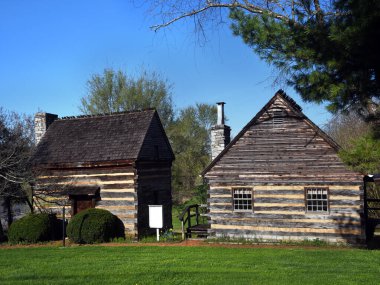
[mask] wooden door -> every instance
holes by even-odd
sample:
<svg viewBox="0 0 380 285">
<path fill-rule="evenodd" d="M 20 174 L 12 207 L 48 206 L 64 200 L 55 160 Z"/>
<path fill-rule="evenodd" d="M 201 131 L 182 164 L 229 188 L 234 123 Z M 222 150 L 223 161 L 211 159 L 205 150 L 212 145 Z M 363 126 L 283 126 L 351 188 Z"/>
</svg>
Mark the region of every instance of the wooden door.
<svg viewBox="0 0 380 285">
<path fill-rule="evenodd" d="M 87 196 L 88 197 L 81 197 L 77 196 L 79 197 L 74 197 L 72 203 L 72 211 L 73 215 L 74 215 L 80 212 L 89 208 L 94 208 L 94 202 L 92 198 Z"/>
</svg>

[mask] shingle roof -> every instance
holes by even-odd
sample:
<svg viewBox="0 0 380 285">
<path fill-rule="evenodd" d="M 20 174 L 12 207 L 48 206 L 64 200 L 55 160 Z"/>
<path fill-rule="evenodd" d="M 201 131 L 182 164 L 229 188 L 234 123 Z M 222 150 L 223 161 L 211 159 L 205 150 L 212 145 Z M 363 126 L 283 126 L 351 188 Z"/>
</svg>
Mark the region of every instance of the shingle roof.
<svg viewBox="0 0 380 285">
<path fill-rule="evenodd" d="M 149 110 L 94 116 L 68 117 L 57 120 L 52 123 L 37 147 L 32 159 L 32 165 L 52 164 L 57 165 L 61 164 L 115 161 L 136 160 L 152 120 L 157 111 L 150 109 Z"/>
</svg>

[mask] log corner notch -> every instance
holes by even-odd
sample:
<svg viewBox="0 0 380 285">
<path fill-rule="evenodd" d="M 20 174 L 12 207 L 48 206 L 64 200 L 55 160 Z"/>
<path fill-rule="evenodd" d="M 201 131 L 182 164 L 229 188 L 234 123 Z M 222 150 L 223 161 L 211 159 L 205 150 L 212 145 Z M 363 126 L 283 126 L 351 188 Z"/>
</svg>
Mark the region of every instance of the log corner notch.
<svg viewBox="0 0 380 285">
<path fill-rule="evenodd" d="M 68 117 L 54 120 L 47 129 L 37 146 L 31 161 L 37 175 L 37 182 L 35 186 L 34 199 L 40 208 L 62 215 L 58 201 L 71 199 L 72 215 L 84 209 L 94 207 L 108 210 L 120 218 L 123 222 L 128 235 L 138 236 L 149 231 L 148 225 L 147 208 L 149 204 L 158 203 L 164 205 L 164 227 L 172 227 L 171 212 L 172 199 L 171 192 L 171 167 L 174 155 L 158 115 L 154 109 L 126 112 L 103 115 Z M 64 190 L 64 195 L 57 195 Z"/>
</svg>

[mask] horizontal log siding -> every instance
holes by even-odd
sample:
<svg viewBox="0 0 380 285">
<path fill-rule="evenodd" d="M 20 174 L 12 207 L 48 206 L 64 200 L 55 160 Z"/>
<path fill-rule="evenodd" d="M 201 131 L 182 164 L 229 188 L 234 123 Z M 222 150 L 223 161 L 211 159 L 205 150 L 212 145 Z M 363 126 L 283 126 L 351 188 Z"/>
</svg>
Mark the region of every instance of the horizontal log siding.
<svg viewBox="0 0 380 285">
<path fill-rule="evenodd" d="M 253 190 L 253 211 L 247 212 L 233 211 L 232 192 L 233 187 L 212 187 L 209 191 L 209 197 L 208 201 L 210 222 L 211 226 L 210 233 L 219 237 L 224 236 L 269 239 L 313 239 L 318 238 L 334 242 L 339 241 L 351 242 L 363 239 L 361 216 L 362 210 L 362 189 L 359 185 L 346 186 L 347 196 L 343 194 L 345 190 L 340 186 L 322 185 L 329 188 L 329 200 L 330 208 L 328 213 L 316 213 L 306 212 L 304 197 L 304 187 L 315 187 L 315 185 L 293 186 L 286 185 L 280 186 L 275 186 L 273 190 L 266 186 L 254 185 Z M 280 193 L 284 193 L 282 198 Z"/>
<path fill-rule="evenodd" d="M 40 187 L 52 185 L 72 186 L 81 185 L 96 185 L 100 187 L 100 194 L 101 200 L 96 202 L 96 208 L 104 209 L 109 211 L 120 218 L 123 222 L 125 227 L 126 233 L 130 235 L 137 235 L 137 193 L 135 189 L 135 179 L 134 168 L 130 167 L 112 167 L 99 169 L 95 168 L 64 170 L 54 170 L 39 176 L 38 183 Z M 35 201 L 36 206 L 40 205 L 56 213 L 59 218 L 62 214 L 62 208 L 52 203 L 41 201 Z M 66 217 L 70 218 L 70 211 L 66 211 Z M 51 200 L 54 198 L 47 198 Z"/>
<path fill-rule="evenodd" d="M 327 182 L 357 182 L 362 180 L 361 176 L 347 169 L 338 157 L 335 149 L 323 139 L 316 129 L 312 128 L 302 116 L 298 116 L 279 98 L 269 110 L 260 117 L 228 151 L 213 167 L 206 175 L 211 185 L 215 182 L 227 186 L 231 183 L 249 184 L 254 183 L 269 183 L 298 182 L 302 183 Z M 284 119 L 283 124 L 274 126 L 273 121 L 269 116 L 271 109 L 280 107 L 285 109 L 288 115 Z"/>
<path fill-rule="evenodd" d="M 211 225 L 210 234 L 220 237 L 225 236 L 270 239 L 313 239 L 317 238 L 332 241 L 352 242 L 364 239 L 361 216 L 363 208 L 362 176 L 346 169 L 337 155 L 336 151 L 303 117 L 295 114 L 279 97 L 271 108 L 278 107 L 285 109 L 288 115 L 284 119 L 284 124 L 274 126 L 269 112 L 264 114 L 228 150 L 205 175 L 210 187 L 208 194 L 209 220 Z M 329 212 L 319 214 L 306 212 L 304 187 L 329 187 Z M 249 187 L 253 189 L 253 195 L 254 203 L 252 212 L 238 212 L 233 210 L 232 191 L 233 187 Z"/>
</svg>

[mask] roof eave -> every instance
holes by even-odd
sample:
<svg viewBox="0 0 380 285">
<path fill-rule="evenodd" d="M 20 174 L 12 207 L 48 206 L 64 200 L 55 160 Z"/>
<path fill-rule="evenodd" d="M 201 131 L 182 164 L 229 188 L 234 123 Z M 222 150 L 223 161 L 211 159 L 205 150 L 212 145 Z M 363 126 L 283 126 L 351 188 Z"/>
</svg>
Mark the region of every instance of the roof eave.
<svg viewBox="0 0 380 285">
<path fill-rule="evenodd" d="M 46 163 L 34 164 L 33 167 L 34 170 L 57 169 L 61 169 L 82 168 L 90 168 L 107 167 L 118 166 L 116 167 L 125 166 L 130 166 L 134 164 L 136 160 L 137 159 L 126 159 L 125 160 L 121 160 L 99 161 L 77 162 L 52 163 Z"/>
</svg>

